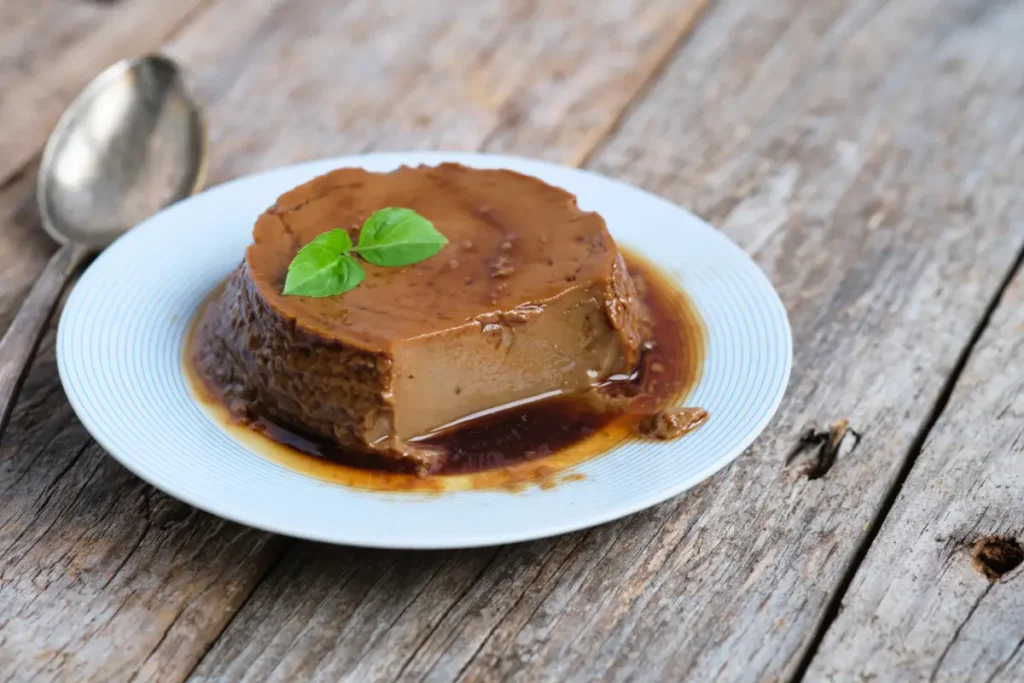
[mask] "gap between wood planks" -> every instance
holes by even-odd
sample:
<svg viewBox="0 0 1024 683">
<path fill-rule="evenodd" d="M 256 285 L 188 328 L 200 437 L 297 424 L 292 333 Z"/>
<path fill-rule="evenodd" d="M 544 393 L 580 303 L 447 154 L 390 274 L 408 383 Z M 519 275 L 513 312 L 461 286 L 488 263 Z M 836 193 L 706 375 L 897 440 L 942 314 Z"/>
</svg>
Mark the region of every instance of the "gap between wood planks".
<svg viewBox="0 0 1024 683">
<path fill-rule="evenodd" d="M 970 338 L 958 357 L 923 425 L 915 437 L 894 481 L 882 501 L 877 514 L 858 545 L 851 562 L 843 574 L 836 589 L 829 602 L 793 675 L 793 681 L 803 681 L 828 631 L 839 614 L 842 602 L 884 523 L 918 458 L 929 435 L 946 409 L 952 394 L 976 346 L 989 324 L 1007 289 L 1024 265 L 1024 243 L 1018 249 L 1016 258 L 988 303 L 984 312 L 973 330 Z"/>
<path fill-rule="evenodd" d="M 594 141 L 589 150 L 585 151 L 575 163 L 577 167 L 582 168 L 586 167 L 604 147 L 605 143 L 613 138 L 641 101 L 644 101 L 656 82 L 660 81 L 668 67 L 682 50 L 690 36 L 699 29 L 700 25 L 707 13 L 711 0 L 699 4 L 695 11 L 697 17 L 688 27 L 679 34 L 674 42 L 657 63 L 652 68 L 629 101 L 625 103 L 618 113 L 609 124 L 600 137 Z"/>
</svg>

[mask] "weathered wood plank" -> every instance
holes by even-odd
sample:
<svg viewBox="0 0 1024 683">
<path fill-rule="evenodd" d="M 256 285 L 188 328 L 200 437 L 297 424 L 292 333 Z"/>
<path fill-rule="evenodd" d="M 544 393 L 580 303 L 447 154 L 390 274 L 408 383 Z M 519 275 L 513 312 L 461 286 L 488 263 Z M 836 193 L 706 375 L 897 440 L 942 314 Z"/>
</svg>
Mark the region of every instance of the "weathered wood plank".
<svg viewBox="0 0 1024 683">
<path fill-rule="evenodd" d="M 0 7 L 0 106 L 0 185 L 36 155 L 63 110 L 87 82 L 108 65 L 120 59 L 156 49 L 177 28 L 208 0 L 122 0 L 118 2 L 94 2 L 59 0 L 33 0 L 29 2 L 3 2 Z"/>
<path fill-rule="evenodd" d="M 0 435 L 5 429 L 11 412 L 16 401 L 21 384 L 29 369 L 31 361 L 69 280 L 74 277 L 87 262 L 90 256 L 89 250 L 84 246 L 68 245 L 59 249 L 45 266 L 22 303 L 22 308 L 0 340 Z"/>
<path fill-rule="evenodd" d="M 610 128 L 689 25 L 703 1 L 653 0 L 591 2 L 581 20 L 573 21 L 572 2 L 488 2 L 418 6 L 395 0 L 309 3 L 221 0 L 181 33 L 167 50 L 194 68 L 210 105 L 213 181 L 293 161 L 376 146 L 480 148 L 494 133 L 503 149 L 576 162 Z M 28 379 L 8 432 L 0 443 L 0 623 L 0 672 L 14 672 L 15 680 L 122 680 L 131 678 L 179 680 L 188 673 L 280 551 L 280 539 L 218 520 L 170 499 L 132 477 L 89 441 L 59 392 L 50 337 Z M 0 320 L 4 323 L 52 248 L 38 232 L 28 174 L 0 192 L 0 215 L 18 218 L 0 225 L 0 267 L 29 254 L 30 265 L 0 272 Z M 450 574 L 425 586 L 426 594 L 446 594 L 473 574 L 475 565 L 460 555 Z M 361 610 L 367 639 L 387 623 L 368 621 L 385 613 L 390 597 L 381 593 L 379 602 Z M 351 574 L 349 600 L 358 599 L 377 579 L 356 566 Z M 508 102 L 531 102 L 557 89 L 562 99 L 509 116 Z M 397 575 L 422 582 L 413 554 Z M 511 131 L 528 125 L 532 134 L 516 137 Z"/>
<path fill-rule="evenodd" d="M 576 164 L 591 152 L 697 17 L 706 0 L 640 0 L 591 2 L 584 8 L 569 0 L 538 2 L 531 0 L 438 3 L 413 11 L 405 0 L 354 0 L 341 6 L 327 2 L 297 5 L 281 0 L 222 0 L 168 46 L 168 53 L 195 67 L 203 93 L 210 99 L 212 182 L 296 161 L 370 150 L 442 149 L 474 150 L 484 147 Z"/>
<path fill-rule="evenodd" d="M 591 167 L 636 183 L 704 213 L 752 252 L 778 286 L 794 322 L 797 355 L 791 389 L 774 427 L 734 466 L 685 496 L 629 519 L 583 533 L 493 551 L 412 554 L 371 552 L 299 543 L 268 576 L 195 672 L 194 679 L 315 680 L 768 680 L 793 676 L 831 598 L 959 357 L 1024 239 L 1017 189 L 1021 186 L 1019 64 L 1013 45 L 1021 27 L 1022 5 L 968 0 L 881 2 L 756 3 L 719 2 L 647 96 L 635 106 Z M 794 478 L 783 471 L 783 458 L 805 426 L 826 424 L 847 417 L 864 439 L 820 480 Z"/>
<path fill-rule="evenodd" d="M 810 680 L 840 680 L 855 672 L 865 680 L 1020 681 L 1024 667 L 1024 441 L 1024 295 L 1024 272 L 1019 272 L 1005 293 L 959 380 L 944 412 L 929 436 L 907 480 L 843 600 L 842 611 L 828 632 L 807 673 Z"/>
<path fill-rule="evenodd" d="M 27 396 L 0 449 L 6 500 L 0 513 L 0 545 L 3 549 L 0 581 L 0 669 L 17 680 L 126 680 L 138 671 L 142 679 L 175 680 L 184 677 L 262 573 L 273 538 L 199 513 L 186 505 L 159 494 L 119 466 L 86 436 L 52 379 L 55 373 L 51 347 L 42 355 L 25 390 Z"/>
<path fill-rule="evenodd" d="M 56 378 L 52 331 L 43 343 L 6 433 L 0 434 L 0 669 L 4 680 L 126 680 L 139 669 L 142 678 L 183 679 L 261 575 L 279 540 L 202 514 L 159 493 L 121 468 L 89 439 L 69 408 Z M 0 190 L 0 330 L 6 329 L 23 297 L 55 247 L 41 230 L 34 200 L 34 166 Z"/>
<path fill-rule="evenodd" d="M 119 466 L 90 440 L 67 404 L 56 377 L 52 332 L 44 341 L 7 431 L 0 438 L 0 667 L 4 680 L 124 680 L 141 667 L 144 674 L 157 671 L 165 680 L 184 677 L 262 573 L 259 563 L 269 561 L 275 539 L 210 517 L 159 494 Z M 6 328 L 35 276 L 55 247 L 39 228 L 32 169 L 0 190 L 0 330 Z M 205 600 L 205 592 L 216 592 L 218 600 Z"/>
<path fill-rule="evenodd" d="M 6 330 L 36 277 L 56 249 L 55 243 L 42 231 L 35 199 L 35 178 L 38 166 L 32 163 L 25 171 L 5 186 L 0 185 L 0 330 Z"/>
</svg>

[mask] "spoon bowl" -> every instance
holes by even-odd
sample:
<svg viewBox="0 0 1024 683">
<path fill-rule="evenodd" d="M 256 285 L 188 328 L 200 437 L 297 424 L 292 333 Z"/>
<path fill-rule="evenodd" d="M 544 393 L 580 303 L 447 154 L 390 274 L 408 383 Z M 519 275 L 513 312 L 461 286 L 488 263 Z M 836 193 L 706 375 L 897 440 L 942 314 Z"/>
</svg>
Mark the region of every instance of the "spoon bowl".
<svg viewBox="0 0 1024 683">
<path fill-rule="evenodd" d="M 43 229 L 61 245 L 42 271 L 0 342 L 0 437 L 7 423 L 15 398 L 49 318 L 66 285 L 94 251 L 103 248 L 155 212 L 198 191 L 204 182 L 207 164 L 207 138 L 203 109 L 183 70 L 170 58 L 153 55 L 116 62 L 92 81 L 63 114 L 45 146 L 38 176 L 37 200 Z"/>
<path fill-rule="evenodd" d="M 171 59 L 160 56 L 150 56 L 118 62 L 98 76 L 64 113 L 45 147 L 38 179 L 38 199 L 43 228 L 60 244 L 77 243 L 100 249 L 155 212 L 197 191 L 203 185 L 206 169 L 207 144 L 203 111 L 186 76 Z"/>
</svg>

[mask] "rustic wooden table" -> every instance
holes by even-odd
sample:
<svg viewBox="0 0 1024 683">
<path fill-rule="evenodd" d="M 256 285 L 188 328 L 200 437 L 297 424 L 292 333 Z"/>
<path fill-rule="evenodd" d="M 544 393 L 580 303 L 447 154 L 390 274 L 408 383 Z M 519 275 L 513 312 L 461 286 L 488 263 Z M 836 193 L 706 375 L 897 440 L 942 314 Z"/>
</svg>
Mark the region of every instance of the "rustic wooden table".
<svg viewBox="0 0 1024 683">
<path fill-rule="evenodd" d="M 380 552 L 294 541 L 225 522 L 169 498 L 130 475 L 89 438 L 65 401 L 56 372 L 50 331 L 0 443 L 0 679 L 20 681 L 221 680 L 652 680 L 1024 680 L 1024 512 L 1024 127 L 1024 0 L 695 0 L 477 0 L 429 2 L 398 0 L 124 0 L 0 2 L 0 331 L 6 327 L 54 245 L 40 232 L 32 194 L 39 150 L 61 110 L 88 79 L 116 58 L 160 49 L 190 65 L 210 106 L 212 183 L 299 160 L 371 150 L 436 148 L 509 152 L 583 166 L 662 194 L 705 217 L 753 255 L 779 289 L 794 325 L 796 358 L 787 398 L 769 430 L 734 465 L 689 493 L 628 519 L 568 536 L 508 547 L 451 552 Z M 822 428 L 846 418 L 863 439 L 811 477 L 783 465 L 806 428 Z"/>
</svg>

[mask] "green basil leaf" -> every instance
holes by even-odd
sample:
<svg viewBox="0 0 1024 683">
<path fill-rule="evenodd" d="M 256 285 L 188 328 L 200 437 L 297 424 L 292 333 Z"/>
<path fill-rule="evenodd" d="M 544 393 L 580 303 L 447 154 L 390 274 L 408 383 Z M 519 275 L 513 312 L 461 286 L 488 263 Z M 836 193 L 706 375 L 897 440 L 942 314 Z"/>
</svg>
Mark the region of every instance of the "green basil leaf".
<svg viewBox="0 0 1024 683">
<path fill-rule="evenodd" d="M 334 296 L 351 290 L 363 281 L 365 274 L 358 262 L 347 253 L 351 250 L 351 240 L 344 230 L 336 229 L 318 236 L 299 251 L 289 266 L 283 291 L 285 295 L 320 297 Z"/>
<path fill-rule="evenodd" d="M 334 229 L 317 236 L 300 250 L 293 261 L 293 266 L 296 260 L 308 253 L 323 250 L 329 251 L 335 255 L 349 253 L 352 248 L 352 243 L 349 235 L 344 229 Z"/>
<path fill-rule="evenodd" d="M 436 255 L 448 241 L 427 219 L 410 209 L 393 207 L 377 211 L 367 219 L 360 233 L 358 246 L 354 248 L 367 261 L 379 266 L 398 267 L 412 264 Z M 328 297 L 344 293 L 358 286 L 366 276 L 359 263 L 350 255 L 353 250 L 351 239 L 345 230 L 335 229 L 318 236 L 298 252 L 289 266 L 283 291 L 285 295 L 316 297 Z"/>
<path fill-rule="evenodd" d="M 436 255 L 448 241 L 434 226 L 431 222 L 411 209 L 390 207 L 378 211 L 371 215 L 364 224 L 360 233 L 356 250 L 365 260 L 378 266 L 399 267 L 413 264 Z"/>
</svg>

